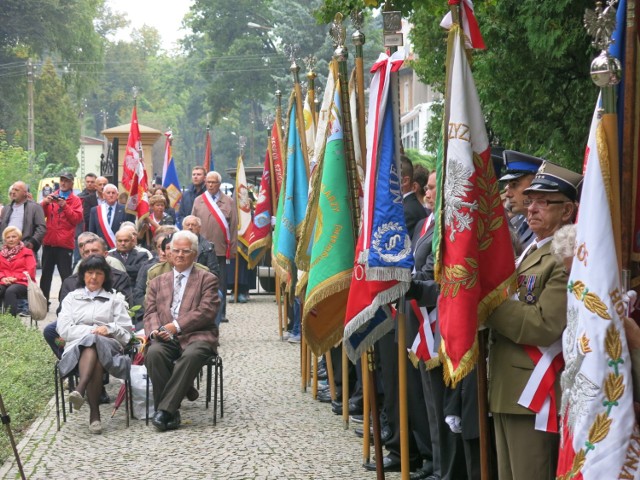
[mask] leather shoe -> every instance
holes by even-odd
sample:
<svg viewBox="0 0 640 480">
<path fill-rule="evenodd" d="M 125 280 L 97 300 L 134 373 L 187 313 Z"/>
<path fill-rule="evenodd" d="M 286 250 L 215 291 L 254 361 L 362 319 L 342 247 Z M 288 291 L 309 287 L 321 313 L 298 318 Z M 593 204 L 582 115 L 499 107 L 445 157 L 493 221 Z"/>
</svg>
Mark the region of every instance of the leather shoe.
<svg viewBox="0 0 640 480">
<path fill-rule="evenodd" d="M 196 401 L 199 397 L 199 392 L 195 387 L 191 386 L 188 390 L 186 394 L 186 398 L 190 401 Z"/>
<path fill-rule="evenodd" d="M 430 471 L 425 470 L 424 468 L 421 468 L 413 472 L 410 473 L 410 480 L 439 480 L 439 478 Z"/>
<path fill-rule="evenodd" d="M 247 296 L 244 294 L 240 293 L 238 296 L 238 302 L 243 304 L 248 302 Z"/>
<path fill-rule="evenodd" d="M 349 415 L 362 415 L 362 407 L 350 401 L 348 403 Z M 332 402 L 332 410 L 334 414 L 338 415 L 342 415 L 342 402 L 339 402 L 339 405 L 337 404 L 338 402 Z"/>
<path fill-rule="evenodd" d="M 390 456 L 384 456 L 382 464 L 384 472 L 397 472 L 401 471 L 401 460 Z M 416 470 L 422 466 L 422 460 L 417 458 L 417 461 L 410 462 L 410 470 Z M 371 471 L 376 471 L 376 462 L 368 462 L 363 465 L 366 470 Z"/>
<path fill-rule="evenodd" d="M 154 415 L 152 419 L 152 423 L 155 428 L 160 431 L 163 432 L 167 430 L 167 424 L 169 420 L 170 420 L 174 417 L 167 412 L 163 410 L 158 410 Z"/>
<path fill-rule="evenodd" d="M 341 415 L 342 413 L 342 405 L 343 405 L 341 401 L 333 401 L 331 402 L 332 412 L 337 415 Z"/>
<path fill-rule="evenodd" d="M 354 431 L 355 435 L 361 438 L 362 438 L 364 433 L 364 429 L 362 427 L 358 427 L 354 429 Z M 370 438 L 373 438 L 373 430 L 374 429 L 370 428 Z"/>
<path fill-rule="evenodd" d="M 174 413 L 172 417 L 167 423 L 167 431 L 172 430 L 177 430 L 179 427 L 181 423 L 181 417 L 180 412 L 179 410 Z"/>
<path fill-rule="evenodd" d="M 99 399 L 99 404 L 108 404 L 112 401 L 111 400 L 104 387 L 103 386 Z"/>
<path fill-rule="evenodd" d="M 381 428 L 381 440 L 383 444 L 385 444 L 390 440 L 392 436 L 392 432 L 391 428 L 387 425 L 385 425 L 385 426 Z"/>
</svg>

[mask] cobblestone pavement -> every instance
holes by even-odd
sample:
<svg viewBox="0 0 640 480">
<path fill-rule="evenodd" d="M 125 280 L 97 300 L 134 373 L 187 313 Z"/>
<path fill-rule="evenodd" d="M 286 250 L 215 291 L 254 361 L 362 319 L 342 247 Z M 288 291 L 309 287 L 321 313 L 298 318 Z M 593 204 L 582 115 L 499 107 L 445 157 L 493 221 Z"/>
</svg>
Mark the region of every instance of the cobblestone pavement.
<svg viewBox="0 0 640 480">
<path fill-rule="evenodd" d="M 133 419 L 130 427 L 126 429 L 124 405 L 110 421 L 112 406 L 102 405 L 103 435 L 91 435 L 88 430 L 88 407 L 73 413 L 57 433 L 54 401 L 50 402 L 44 415 L 36 421 L 19 446 L 27 478 L 36 479 L 106 478 L 183 479 L 203 478 L 212 479 L 375 479 L 375 473 L 366 471 L 361 467 L 362 451 L 361 440 L 343 428 L 341 417 L 334 415 L 328 405 L 313 400 L 310 391 L 301 393 L 299 377 L 299 347 L 279 340 L 277 333 L 277 311 L 274 296 L 253 296 L 249 304 L 227 305 L 230 323 L 222 324 L 220 353 L 224 361 L 224 418 L 218 418 L 217 426 L 212 426 L 212 409 L 205 410 L 203 384 L 200 398 L 192 403 L 185 400 L 181 409 L 183 424 L 178 431 L 159 433 L 142 421 Z M 0 478 L 17 478 L 17 468 L 8 462 L 0 470 Z M 113 379 L 109 389 L 112 399 L 116 394 L 118 386 Z M 388 479 L 400 478 L 399 474 L 386 474 Z"/>
</svg>

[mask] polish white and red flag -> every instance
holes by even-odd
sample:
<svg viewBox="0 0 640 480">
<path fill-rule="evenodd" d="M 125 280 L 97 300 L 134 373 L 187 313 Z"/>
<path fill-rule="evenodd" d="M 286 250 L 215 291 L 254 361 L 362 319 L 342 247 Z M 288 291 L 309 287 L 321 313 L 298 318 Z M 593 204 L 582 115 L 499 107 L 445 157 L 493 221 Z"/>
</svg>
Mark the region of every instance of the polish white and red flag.
<svg viewBox="0 0 640 480">
<path fill-rule="evenodd" d="M 122 184 L 129 194 L 129 196 L 126 206 L 126 211 L 141 218 L 149 214 L 148 191 L 148 179 L 144 163 L 143 152 L 137 114 L 136 106 L 134 105 L 131 119 L 130 128 L 123 166 L 123 171 Z"/>
</svg>

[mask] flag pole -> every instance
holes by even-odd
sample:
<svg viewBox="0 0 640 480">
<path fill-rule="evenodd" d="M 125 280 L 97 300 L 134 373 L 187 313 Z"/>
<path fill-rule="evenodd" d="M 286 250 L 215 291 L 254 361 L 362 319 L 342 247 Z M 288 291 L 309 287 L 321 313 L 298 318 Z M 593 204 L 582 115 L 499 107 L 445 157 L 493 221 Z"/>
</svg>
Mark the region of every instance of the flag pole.
<svg viewBox="0 0 640 480">
<path fill-rule="evenodd" d="M 296 110 L 296 121 L 299 138 L 300 138 L 301 148 L 305 162 L 307 177 L 309 177 L 309 167 L 308 150 L 306 142 L 305 126 L 302 93 L 299 77 L 300 68 L 297 64 L 295 58 L 295 47 L 291 47 L 291 62 L 290 70 L 292 75 L 294 86 Z"/>
<path fill-rule="evenodd" d="M 357 115 L 359 127 L 358 130 L 361 155 L 361 162 L 364 162 L 359 166 L 364 170 L 364 163 L 366 160 L 366 135 L 365 112 L 365 100 L 363 46 L 366 40 L 365 35 L 361 30 L 364 16 L 363 10 L 355 9 L 351 13 L 351 19 L 355 29 L 352 35 L 352 42 L 355 47 L 355 63 L 356 85 L 357 111 Z"/>
<path fill-rule="evenodd" d="M 370 399 L 369 383 L 367 352 L 363 352 L 361 359 L 361 373 L 363 397 L 363 464 L 370 463 L 370 404 L 369 406 Z"/>
<path fill-rule="evenodd" d="M 407 363 L 406 330 L 405 297 L 403 294 L 398 300 L 397 321 L 398 368 L 399 408 L 401 475 L 402 480 L 408 480 L 410 475 L 409 448 L 409 440 L 408 436 L 409 430 L 407 404 Z M 390 88 L 389 93 L 391 97 L 393 112 L 394 148 L 394 159 L 397 173 L 400 173 L 401 144 L 400 129 L 399 73 L 391 71 L 390 76 Z M 383 11 L 384 32 L 384 39 L 387 40 L 387 33 L 397 38 L 398 33 L 401 29 L 401 12 L 392 10 L 393 6 L 389 3 L 385 3 L 385 11 Z M 389 42 L 389 49 L 391 55 L 398 51 L 397 44 Z"/>
<path fill-rule="evenodd" d="M 271 213 L 272 217 L 275 217 L 278 200 L 276 197 L 275 183 L 276 181 L 273 161 L 271 137 L 273 129 L 273 125 L 270 129 L 267 125 L 267 150 L 269 157 L 269 166 L 271 201 Z M 283 341 L 283 326 L 282 303 L 279 278 L 277 270 L 272 266 L 268 268 L 275 270 L 274 271 L 275 289 L 275 294 L 278 313 L 278 328 L 280 340 Z M 275 94 L 278 101 L 276 108 L 276 119 L 274 120 L 274 124 L 279 133 L 280 126 L 277 119 L 279 118 L 281 106 L 281 93 L 278 89 Z"/>
<path fill-rule="evenodd" d="M 346 35 L 346 30 L 343 24 L 343 17 L 342 13 L 336 13 L 330 30 L 330 34 L 334 42 L 335 49 L 333 57 L 336 61 L 338 66 L 338 76 L 342 114 L 341 120 L 343 129 L 346 166 L 346 170 L 349 177 L 351 196 L 352 227 L 354 232 L 354 237 L 357 237 L 358 228 L 357 228 L 360 215 L 358 197 L 357 171 L 355 165 L 355 158 L 351 120 L 348 83 L 348 73 L 347 69 L 348 51 L 345 45 Z M 348 359 L 345 347 L 343 343 L 342 356 L 342 372 L 343 380 L 342 411 L 344 428 L 348 429 L 349 424 L 348 401 L 349 397 L 348 384 Z"/>
<path fill-rule="evenodd" d="M 623 116 L 622 149 L 621 167 L 622 171 L 621 198 L 633 198 L 633 175 L 635 170 L 634 166 L 637 162 L 637 154 L 635 150 L 635 140 L 637 128 L 635 110 L 636 106 L 637 78 L 636 64 L 637 59 L 636 20 L 639 12 L 636 0 L 628 0 L 626 16 L 627 17 L 625 39 L 625 64 L 627 68 L 624 69 L 624 98 L 629 100 L 625 101 Z M 624 275 L 630 277 L 630 259 L 632 248 L 632 229 L 633 221 L 631 211 L 622 222 L 621 228 L 622 232 L 621 261 Z"/>
</svg>

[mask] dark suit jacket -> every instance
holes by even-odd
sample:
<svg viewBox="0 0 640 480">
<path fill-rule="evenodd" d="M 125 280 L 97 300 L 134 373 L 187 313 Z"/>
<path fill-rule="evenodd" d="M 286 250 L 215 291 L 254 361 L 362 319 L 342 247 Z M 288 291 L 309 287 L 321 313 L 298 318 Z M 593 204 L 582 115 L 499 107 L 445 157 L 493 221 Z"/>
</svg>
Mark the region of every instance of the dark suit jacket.
<svg viewBox="0 0 640 480">
<path fill-rule="evenodd" d="M 83 232 L 88 230 L 90 218 L 89 219 L 91 209 L 98 205 L 98 200 L 96 191 L 90 192 L 85 189 L 77 195 L 82 200 L 83 212 Z"/>
<path fill-rule="evenodd" d="M 111 268 L 112 289 L 123 294 L 130 308 L 133 305 L 132 292 L 132 288 L 127 274 L 121 271 Z M 74 273 L 63 281 L 59 293 L 59 305 L 56 311 L 56 315 L 60 313 L 62 306 L 62 302 L 67 295 L 69 293 L 78 288 L 78 274 Z"/>
<path fill-rule="evenodd" d="M 427 217 L 427 211 L 417 198 L 414 192 L 410 192 L 407 196 L 403 198 L 403 205 L 406 224 L 410 237 L 413 238 L 415 228 L 418 221 Z"/>
<path fill-rule="evenodd" d="M 126 271 L 129 276 L 131 285 L 135 285 L 138 273 L 143 265 L 147 262 L 148 256 L 143 252 L 138 251 L 134 249 L 129 252 L 126 261 L 124 258 L 117 250 L 109 253 L 109 255 L 120 260 L 124 264 Z"/>
<path fill-rule="evenodd" d="M 218 279 L 215 275 L 193 267 L 185 286 L 184 292 L 177 320 L 181 330 L 178 338 L 183 348 L 194 341 L 207 341 L 217 350 L 219 334 L 215 321 L 220 305 L 220 300 L 218 294 Z M 153 279 L 149 284 L 146 301 L 147 305 L 144 317 L 145 333 L 148 337 L 151 332 L 162 326 L 173 322 L 171 307 L 173 299 L 174 279 L 172 270 Z"/>
<path fill-rule="evenodd" d="M 125 213 L 125 207 L 116 201 L 115 210 L 113 213 L 113 217 L 111 227 L 114 234 L 120 229 L 121 224 L 125 221 L 131 221 L 135 222 L 135 218 L 133 215 Z M 88 231 L 95 233 L 106 241 L 106 240 L 100 227 L 98 216 L 98 207 L 96 206 L 91 209 L 90 215 Z"/>
<path fill-rule="evenodd" d="M 28 200 L 25 203 L 23 224 L 21 229 L 22 235 L 22 241 L 26 243 L 32 243 L 34 252 L 38 250 L 46 233 L 46 224 L 43 210 L 41 206 L 35 202 Z M 2 211 L 0 219 L 0 232 L 2 232 L 8 225 L 13 209 L 14 203 L 9 204 Z"/>
</svg>

